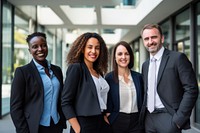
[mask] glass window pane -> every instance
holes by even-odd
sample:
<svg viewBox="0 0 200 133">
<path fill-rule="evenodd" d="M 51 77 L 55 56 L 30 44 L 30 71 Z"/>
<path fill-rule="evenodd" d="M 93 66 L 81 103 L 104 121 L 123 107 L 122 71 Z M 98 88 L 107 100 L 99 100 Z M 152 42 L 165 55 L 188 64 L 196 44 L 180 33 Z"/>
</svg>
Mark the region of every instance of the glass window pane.
<svg viewBox="0 0 200 133">
<path fill-rule="evenodd" d="M 57 65 L 61 67 L 62 67 L 62 42 L 58 37 L 57 37 L 56 41 L 57 39 L 56 46 L 56 52 L 55 50 L 56 54 L 56 61 L 55 59 L 56 65 Z"/>
<path fill-rule="evenodd" d="M 17 67 L 22 66 L 30 62 L 31 58 L 31 56 L 28 50 L 28 45 L 26 41 L 26 38 L 28 34 L 29 29 L 28 20 L 24 19 L 22 13 L 21 15 L 19 14 L 15 14 L 15 20 L 14 43 L 14 71 Z"/>
<path fill-rule="evenodd" d="M 52 64 L 53 62 L 52 63 L 53 58 L 53 47 L 55 44 L 55 38 L 53 34 L 49 32 L 46 33 L 46 34 L 48 46 L 48 53 L 47 60 L 51 62 Z"/>
<path fill-rule="evenodd" d="M 177 14 L 176 21 L 176 41 L 182 40 L 183 39 L 187 37 L 189 37 L 190 33 L 190 22 L 191 24 L 189 17 L 189 9 L 186 10 L 180 14 L 178 16 Z"/>
<path fill-rule="evenodd" d="M 164 47 L 169 48 L 170 42 L 170 38 L 171 40 L 170 36 L 170 32 L 169 21 L 164 22 L 166 23 L 161 24 L 162 31 L 164 36 L 164 45 L 163 43 Z"/>
<path fill-rule="evenodd" d="M 184 11 L 183 12 L 176 16 L 176 32 L 175 36 L 177 44 L 177 51 L 185 53 L 187 56 L 189 60 L 190 58 L 190 46 L 191 48 L 190 39 L 190 28 L 191 22 L 189 16 L 189 9 L 188 9 Z"/>
<path fill-rule="evenodd" d="M 138 72 L 140 72 L 140 67 L 139 54 L 140 56 L 139 51 L 139 39 L 137 40 L 134 42 L 133 41 L 133 45 L 130 46 L 133 46 L 134 62 L 134 68 L 133 69 Z"/>
<path fill-rule="evenodd" d="M 197 65 L 198 67 L 197 66 L 198 74 L 198 78 L 197 76 L 199 86 L 200 84 L 200 3 L 198 3 L 197 8 L 198 13 L 197 14 L 197 44 L 198 50 L 197 48 L 198 52 L 197 50 L 198 57 L 197 55 L 198 59 L 198 63 Z M 200 127 L 200 97 L 199 97 L 196 104 L 195 117 L 195 124 L 198 125 L 199 129 Z M 200 90 L 200 85 L 199 88 Z"/>
<path fill-rule="evenodd" d="M 11 22 L 12 22 L 11 17 L 11 6 L 4 4 L 3 7 L 3 27 L 2 40 L 3 44 L 2 57 L 2 116 L 10 111 L 10 97 L 11 79 L 11 69 L 12 65 L 11 48 L 11 25 L 12 27 Z"/>
</svg>

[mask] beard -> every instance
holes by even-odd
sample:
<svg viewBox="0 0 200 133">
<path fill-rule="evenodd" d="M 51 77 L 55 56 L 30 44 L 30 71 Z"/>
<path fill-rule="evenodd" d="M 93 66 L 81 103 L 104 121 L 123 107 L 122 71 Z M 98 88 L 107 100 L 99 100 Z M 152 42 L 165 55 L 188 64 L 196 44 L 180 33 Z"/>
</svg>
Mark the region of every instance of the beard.
<svg viewBox="0 0 200 133">
<path fill-rule="evenodd" d="M 146 47 L 147 51 L 152 54 L 154 55 L 160 50 L 162 46 L 162 42 L 158 43 L 160 44 L 156 43 L 150 44 L 154 47 Z"/>
</svg>

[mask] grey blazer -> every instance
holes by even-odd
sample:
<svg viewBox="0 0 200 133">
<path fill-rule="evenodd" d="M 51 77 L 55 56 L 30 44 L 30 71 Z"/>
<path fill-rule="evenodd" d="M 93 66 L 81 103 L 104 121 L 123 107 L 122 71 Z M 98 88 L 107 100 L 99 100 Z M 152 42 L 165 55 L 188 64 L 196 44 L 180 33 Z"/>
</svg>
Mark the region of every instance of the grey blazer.
<svg viewBox="0 0 200 133">
<path fill-rule="evenodd" d="M 172 121 L 179 125 L 182 129 L 186 129 L 190 128 L 190 116 L 198 96 L 198 87 L 195 73 L 193 70 L 192 65 L 184 53 L 181 53 L 165 49 L 162 58 L 158 74 L 157 85 L 157 91 L 160 98 L 165 107 L 168 111 L 173 117 Z M 145 113 L 147 96 L 148 69 L 149 65 L 149 60 L 148 60 L 143 64 L 142 68 L 142 72 L 144 77 L 144 89 L 145 93 L 143 106 L 142 109 L 143 114 Z M 143 117 L 144 119 L 144 114 Z"/>
<path fill-rule="evenodd" d="M 17 68 L 15 72 L 14 78 L 12 82 L 11 91 L 10 111 L 11 117 L 13 121 L 16 128 L 16 132 L 19 133 L 38 133 L 40 118 L 42 114 L 43 110 L 43 105 L 44 93 L 42 80 L 36 67 L 33 61 L 30 62 L 30 63 L 24 66 L 20 67 Z M 63 84 L 63 77 L 61 69 L 57 66 L 51 64 L 51 69 L 60 82 L 60 93 L 57 106 L 63 127 L 64 128 L 66 128 L 66 120 L 62 112 L 61 105 L 61 95 Z"/>
</svg>

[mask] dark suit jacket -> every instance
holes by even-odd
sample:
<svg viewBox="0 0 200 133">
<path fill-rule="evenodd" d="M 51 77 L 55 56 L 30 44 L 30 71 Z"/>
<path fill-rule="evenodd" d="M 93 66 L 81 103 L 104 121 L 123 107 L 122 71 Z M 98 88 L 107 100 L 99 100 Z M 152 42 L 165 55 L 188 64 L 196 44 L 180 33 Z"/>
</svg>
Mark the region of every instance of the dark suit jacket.
<svg viewBox="0 0 200 133">
<path fill-rule="evenodd" d="M 117 117 L 119 113 L 120 104 L 119 89 L 119 83 L 117 83 L 114 81 L 113 72 L 111 72 L 107 74 L 105 78 L 108 83 L 110 87 L 109 93 L 108 94 L 107 111 L 107 112 L 111 113 L 109 117 L 108 118 L 111 125 L 115 120 Z M 131 70 L 131 75 L 136 88 L 137 98 L 137 105 L 140 112 L 141 106 L 142 108 L 143 98 L 143 82 L 142 75 L 136 72 L 132 71 Z"/>
<path fill-rule="evenodd" d="M 101 114 L 101 111 L 98 99 L 96 88 L 95 84 L 89 71 L 85 63 L 76 63 L 69 65 L 69 66 L 66 73 L 66 77 L 63 90 L 62 97 L 62 107 L 64 114 L 67 120 L 68 119 L 73 118 L 79 116 L 90 116 L 97 115 Z"/>
<path fill-rule="evenodd" d="M 177 52 L 166 50 L 165 48 L 162 58 L 158 74 L 157 83 L 157 91 L 160 98 L 165 107 L 168 111 L 173 117 L 172 121 L 179 125 L 181 128 L 186 129 L 190 128 L 190 118 L 191 112 L 194 106 L 198 96 L 198 87 L 197 83 L 196 76 L 192 68 L 192 65 L 188 59 L 185 54 Z M 142 112 L 145 112 L 147 96 L 148 70 L 149 64 L 149 60 L 143 64 L 142 71 L 144 77 L 144 81 L 145 93 L 144 102 Z"/>
<path fill-rule="evenodd" d="M 11 105 L 10 111 L 12 119 L 16 128 L 16 132 L 19 133 L 38 133 L 40 119 L 43 111 L 44 95 L 43 85 L 42 80 L 38 71 L 33 61 L 30 62 L 30 63 L 24 66 L 20 67 L 16 69 L 14 77 L 11 88 L 11 98 L 10 107 Z M 66 128 L 66 121 L 62 112 L 61 105 L 61 93 L 63 85 L 63 77 L 61 69 L 57 66 L 53 65 L 51 65 L 51 69 L 60 82 L 60 94 L 58 102 L 58 111 L 62 121 L 61 121 L 63 125 L 63 128 Z"/>
</svg>

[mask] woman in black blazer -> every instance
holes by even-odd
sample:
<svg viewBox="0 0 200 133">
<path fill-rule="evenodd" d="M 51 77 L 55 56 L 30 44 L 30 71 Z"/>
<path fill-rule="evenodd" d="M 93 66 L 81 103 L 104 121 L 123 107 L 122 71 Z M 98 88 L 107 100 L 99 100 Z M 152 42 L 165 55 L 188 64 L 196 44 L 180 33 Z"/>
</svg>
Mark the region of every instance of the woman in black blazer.
<svg viewBox="0 0 200 133">
<path fill-rule="evenodd" d="M 106 76 L 106 80 L 109 84 L 110 88 L 108 95 L 107 111 L 107 115 L 112 128 L 113 133 L 142 133 L 143 131 L 142 126 L 139 125 L 139 120 L 140 110 L 142 105 L 143 99 L 143 82 L 142 75 L 136 72 L 131 70 L 134 64 L 134 58 L 132 50 L 130 46 L 127 42 L 124 41 L 118 42 L 114 48 L 113 57 L 113 71 L 107 74 Z"/>
<path fill-rule="evenodd" d="M 65 116 L 71 125 L 70 133 L 107 133 L 103 128 L 105 123 L 103 114 L 106 107 L 107 98 L 107 94 L 109 87 L 103 76 L 106 73 L 107 69 L 108 54 L 106 45 L 104 41 L 101 36 L 95 33 L 84 33 L 76 39 L 71 48 L 69 52 L 67 57 L 67 61 L 69 65 L 66 73 L 66 77 L 62 95 L 62 108 Z"/>
<path fill-rule="evenodd" d="M 50 64 L 46 59 L 48 52 L 48 48 L 46 40 L 46 36 L 44 33 L 36 32 L 27 36 L 26 40 L 29 47 L 29 51 L 33 58 L 29 64 L 23 66 L 16 69 L 12 83 L 11 90 L 11 103 L 10 101 L 11 106 L 10 111 L 12 119 L 16 128 L 16 133 L 62 133 L 64 127 L 66 129 L 66 120 L 62 112 L 61 105 L 61 93 L 63 86 L 63 76 L 60 67 Z"/>
</svg>

